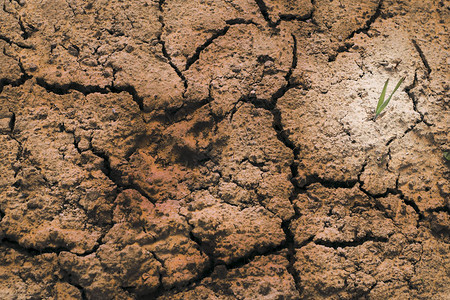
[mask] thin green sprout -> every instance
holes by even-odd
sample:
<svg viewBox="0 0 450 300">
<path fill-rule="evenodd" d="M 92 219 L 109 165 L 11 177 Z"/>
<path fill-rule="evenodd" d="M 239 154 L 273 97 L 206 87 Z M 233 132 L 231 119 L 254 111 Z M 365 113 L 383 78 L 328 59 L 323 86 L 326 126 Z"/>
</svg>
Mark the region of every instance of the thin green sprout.
<svg viewBox="0 0 450 300">
<path fill-rule="evenodd" d="M 386 91 L 389 80 L 390 79 L 387 79 L 384 85 L 382 92 L 378 101 L 375 113 L 374 122 L 378 116 L 384 109 L 387 106 L 394 94 L 400 86 L 405 79 L 405 77 L 404 77 L 399 80 L 399 81 L 392 92 L 389 97 L 385 102 L 384 98 L 385 100 Z"/>
</svg>

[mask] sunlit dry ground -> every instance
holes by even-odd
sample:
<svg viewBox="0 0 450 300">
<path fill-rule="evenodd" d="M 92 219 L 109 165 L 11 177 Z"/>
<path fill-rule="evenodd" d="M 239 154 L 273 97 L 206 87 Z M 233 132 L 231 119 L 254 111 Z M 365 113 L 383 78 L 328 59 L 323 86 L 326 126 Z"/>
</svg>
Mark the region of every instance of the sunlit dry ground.
<svg viewBox="0 0 450 300">
<path fill-rule="evenodd" d="M 154 1 L 2 0 L 0 16 L 0 299 L 448 299 L 450 294 L 449 201 L 449 163 L 442 156 L 449 148 L 449 1 L 329 0 L 278 1 L 274 0 Z M 388 94 L 403 75 L 407 78 L 382 114 L 373 121 L 376 104 L 385 80 L 390 79 Z"/>
</svg>

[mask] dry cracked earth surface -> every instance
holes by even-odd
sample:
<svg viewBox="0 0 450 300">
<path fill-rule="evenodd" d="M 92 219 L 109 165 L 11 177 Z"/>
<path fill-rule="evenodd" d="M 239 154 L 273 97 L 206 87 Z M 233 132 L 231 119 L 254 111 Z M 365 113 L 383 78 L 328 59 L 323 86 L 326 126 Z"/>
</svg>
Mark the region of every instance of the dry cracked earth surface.
<svg viewBox="0 0 450 300">
<path fill-rule="evenodd" d="M 432 0 L 164 0 L 158 1 L 2 0 L 0 18 L 0 299 L 450 299 L 450 164 L 442 155 L 450 149 L 449 44 L 450 1 Z M 403 75 L 407 78 L 385 111 L 374 121 L 374 109 L 385 80 L 391 78 L 388 94 Z"/>
</svg>

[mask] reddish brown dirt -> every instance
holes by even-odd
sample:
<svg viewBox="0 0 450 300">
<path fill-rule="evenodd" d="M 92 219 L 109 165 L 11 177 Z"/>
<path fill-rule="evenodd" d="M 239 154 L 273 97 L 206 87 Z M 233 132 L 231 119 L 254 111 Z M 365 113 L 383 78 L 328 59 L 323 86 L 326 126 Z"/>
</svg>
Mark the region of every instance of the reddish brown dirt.
<svg viewBox="0 0 450 300">
<path fill-rule="evenodd" d="M 192 1 L 180 0 L 90 1 L 68 0 L 1 0 L 0 21 L 0 299 L 434 299 L 450 299 L 450 164 L 442 155 L 450 150 L 449 39 L 450 2 L 434 0 L 311 0 L 293 1 L 257 0 Z M 375 107 L 385 80 L 391 78 L 388 93 L 402 76 L 407 78 L 383 113 L 373 121 Z"/>
</svg>

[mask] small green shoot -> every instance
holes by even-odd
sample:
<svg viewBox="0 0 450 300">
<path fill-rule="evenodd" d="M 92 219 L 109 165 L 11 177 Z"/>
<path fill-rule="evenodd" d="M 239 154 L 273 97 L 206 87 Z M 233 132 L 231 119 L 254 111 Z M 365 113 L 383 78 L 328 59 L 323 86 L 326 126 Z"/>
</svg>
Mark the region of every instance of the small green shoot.
<svg viewBox="0 0 450 300">
<path fill-rule="evenodd" d="M 377 104 L 377 106 L 374 119 L 373 118 L 374 122 L 378 116 L 384 109 L 387 106 L 391 99 L 394 94 L 400 86 L 405 79 L 405 77 L 401 78 L 395 87 L 393 91 L 389 97 L 385 102 L 384 98 L 385 100 L 386 91 L 389 80 L 388 78 L 385 83 L 381 94 L 379 100 Z"/>
<path fill-rule="evenodd" d="M 450 151 L 447 151 L 443 153 L 443 157 L 448 161 L 450 161 Z"/>
</svg>

